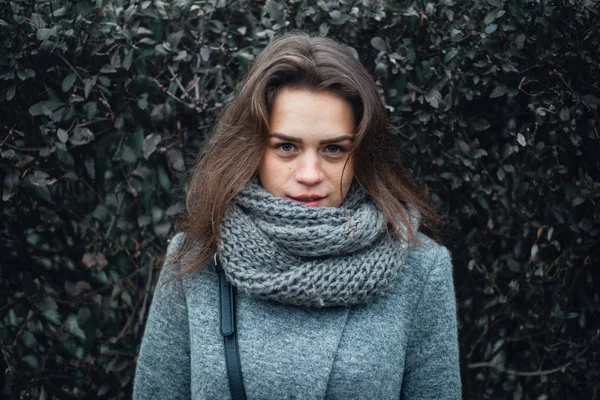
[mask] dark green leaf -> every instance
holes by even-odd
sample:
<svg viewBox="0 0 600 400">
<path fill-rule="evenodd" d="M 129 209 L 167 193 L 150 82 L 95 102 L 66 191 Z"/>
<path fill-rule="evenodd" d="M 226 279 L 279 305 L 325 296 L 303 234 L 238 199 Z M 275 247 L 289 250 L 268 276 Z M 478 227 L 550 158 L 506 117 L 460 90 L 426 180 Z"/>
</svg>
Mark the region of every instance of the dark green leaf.
<svg viewBox="0 0 600 400">
<path fill-rule="evenodd" d="M 562 107 L 559 113 L 559 117 L 561 121 L 568 121 L 570 118 L 570 114 L 568 108 L 564 107 Z"/>
<path fill-rule="evenodd" d="M 283 23 L 284 21 L 284 16 L 283 12 L 280 8 L 279 3 L 276 2 L 278 1 L 272 0 L 267 0 L 264 7 L 265 10 L 273 20 L 279 23 Z"/>
<path fill-rule="evenodd" d="M 446 53 L 444 57 L 444 63 L 448 63 L 450 61 L 458 54 L 458 50 L 454 48 L 453 48 Z"/>
<path fill-rule="evenodd" d="M 168 208 L 166 212 L 166 215 L 171 216 L 177 215 L 178 214 L 184 210 L 185 210 L 185 205 L 179 201 Z"/>
<path fill-rule="evenodd" d="M 52 16 L 57 17 L 62 17 L 66 15 L 67 11 L 68 10 L 64 7 L 63 7 L 56 9 L 52 14 Z"/>
<path fill-rule="evenodd" d="M 208 46 L 202 46 L 201 50 L 200 51 L 201 57 L 204 62 L 206 62 L 209 60 L 210 56 L 210 50 Z"/>
<path fill-rule="evenodd" d="M 488 34 L 490 34 L 496 31 L 497 29 L 497 25 L 495 24 L 491 24 L 486 26 L 485 31 Z"/>
<path fill-rule="evenodd" d="M 157 148 L 158 143 L 160 143 L 161 139 L 161 135 L 157 134 L 150 134 L 144 139 L 143 146 L 143 155 L 145 159 L 148 159 L 150 156 Z"/>
<path fill-rule="evenodd" d="M 37 356 L 33 354 L 26 355 L 28 356 L 23 357 L 22 361 L 28 365 L 31 369 L 35 370 L 39 369 L 40 364 Z"/>
<path fill-rule="evenodd" d="M 497 13 L 496 10 L 492 10 L 494 11 L 489 12 L 484 19 L 483 22 L 486 25 L 493 23 L 496 18 Z"/>
<path fill-rule="evenodd" d="M 58 101 L 52 100 L 46 100 L 35 104 L 30 107 L 29 110 L 30 115 L 34 116 L 45 115 L 51 115 L 53 111 L 54 111 L 58 108 L 64 104 Z"/>
<path fill-rule="evenodd" d="M 121 57 L 119 49 L 117 49 L 113 54 L 111 57 L 110 61 L 110 65 L 114 68 L 120 68 L 121 66 Z M 105 71 L 100 71 L 103 72 Z"/>
<path fill-rule="evenodd" d="M 84 81 L 84 95 L 86 99 L 89 95 L 92 89 L 96 82 L 97 78 L 97 76 L 93 76 L 92 78 L 86 78 Z"/>
<path fill-rule="evenodd" d="M 581 98 L 582 102 L 590 108 L 594 110 L 596 110 L 600 104 L 600 98 L 592 94 L 582 95 Z"/>
<path fill-rule="evenodd" d="M 434 108 L 438 108 L 440 104 L 442 101 L 442 97 L 440 92 L 436 90 L 430 90 L 425 96 L 425 100 Z"/>
<path fill-rule="evenodd" d="M 54 299 L 50 297 L 45 297 L 39 302 L 38 306 L 40 310 L 40 311 L 55 310 L 58 308 L 58 307 Z"/>
<path fill-rule="evenodd" d="M 16 92 L 16 87 L 14 84 L 8 87 L 6 94 L 6 100 L 8 101 L 12 100 Z"/>
<path fill-rule="evenodd" d="M 373 37 L 370 41 L 371 45 L 376 49 L 380 51 L 386 51 L 387 49 L 387 47 L 385 41 L 380 37 Z"/>
<path fill-rule="evenodd" d="M 61 86 L 63 92 L 68 92 L 73 86 L 73 85 L 77 79 L 77 75 L 76 75 L 72 73 L 65 77 Z"/>
<path fill-rule="evenodd" d="M 59 140 L 63 143 L 66 143 L 68 140 L 69 136 L 67 131 L 60 128 L 57 131 L 57 136 Z"/>
<path fill-rule="evenodd" d="M 135 153 L 131 147 L 125 145 L 122 149 L 121 156 L 122 159 L 127 162 L 133 164 L 137 162 L 137 157 Z"/>
<path fill-rule="evenodd" d="M 157 173 L 159 181 L 159 183 L 164 190 L 168 192 L 170 192 L 172 188 L 171 180 L 170 179 L 167 173 L 162 166 L 158 168 Z"/>
<path fill-rule="evenodd" d="M 76 127 L 73 131 L 72 135 L 69 138 L 69 142 L 76 146 L 83 145 L 88 143 L 94 139 L 94 135 L 89 128 L 81 127 Z"/>
<path fill-rule="evenodd" d="M 50 177 L 46 172 L 38 170 L 35 170 L 32 175 L 28 175 L 27 178 L 28 181 L 37 186 L 46 186 L 54 184 L 56 181 L 56 179 Z"/>
<path fill-rule="evenodd" d="M 60 316 L 56 309 L 49 309 L 41 313 L 42 317 L 56 325 L 59 325 L 61 322 Z"/>
<path fill-rule="evenodd" d="M 495 98 L 503 96 L 506 92 L 506 88 L 500 85 L 498 87 L 497 85 L 489 96 L 491 98 Z"/>
<path fill-rule="evenodd" d="M 85 340 L 85 333 L 80 327 L 77 320 L 77 316 L 73 314 L 72 314 L 67 317 L 67 318 L 65 325 L 66 330 L 74 336 L 82 340 Z"/>
<path fill-rule="evenodd" d="M 478 118 L 473 120 L 469 121 L 469 123 L 473 128 L 474 130 L 478 131 L 482 131 L 486 130 L 490 128 L 490 124 L 489 123 L 486 119 L 482 118 Z"/>
<path fill-rule="evenodd" d="M 148 100 L 147 102 L 148 95 L 149 94 L 145 93 L 137 100 L 137 103 L 138 107 L 142 110 L 146 110 L 146 109 L 148 105 Z"/>
<path fill-rule="evenodd" d="M 56 27 L 52 27 L 54 28 L 42 28 L 37 30 L 37 39 L 40 40 L 46 40 L 50 38 L 50 37 L 57 36 L 57 31 Z"/>
<path fill-rule="evenodd" d="M 470 148 L 468 144 L 462 140 L 460 140 L 459 139 L 458 144 L 461 150 L 464 154 L 469 154 L 470 152 Z"/>
<path fill-rule="evenodd" d="M 100 73 L 115 73 L 116 71 L 115 67 L 111 65 L 107 64 L 108 65 L 105 65 L 101 68 Z M 104 85 L 107 86 L 109 85 Z"/>
<path fill-rule="evenodd" d="M 134 49 L 132 48 L 133 49 L 128 49 L 126 52 L 125 58 L 122 65 L 124 69 L 129 70 L 131 66 L 133 61 L 133 57 Z"/>
</svg>

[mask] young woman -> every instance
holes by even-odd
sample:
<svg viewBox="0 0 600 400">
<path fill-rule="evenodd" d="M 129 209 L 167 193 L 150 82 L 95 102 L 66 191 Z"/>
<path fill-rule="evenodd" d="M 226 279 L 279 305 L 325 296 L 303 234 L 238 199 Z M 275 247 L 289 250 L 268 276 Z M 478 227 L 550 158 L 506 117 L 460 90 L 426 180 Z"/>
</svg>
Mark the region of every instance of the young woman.
<svg viewBox="0 0 600 400">
<path fill-rule="evenodd" d="M 135 399 L 228 399 L 241 385 L 248 399 L 459 399 L 461 395 L 455 302 L 450 255 L 447 250 L 419 231 L 435 232 L 436 212 L 424 193 L 408 178 L 391 143 L 386 111 L 366 70 L 350 53 L 334 40 L 299 33 L 283 35 L 270 43 L 256 59 L 232 104 L 221 118 L 207 149 L 195 165 L 187 198 L 183 229 L 170 243 L 150 311 L 138 361 L 134 389 Z M 237 349 L 228 348 L 227 362 L 221 322 L 229 297 L 221 297 L 228 281 L 235 289 Z"/>
</svg>

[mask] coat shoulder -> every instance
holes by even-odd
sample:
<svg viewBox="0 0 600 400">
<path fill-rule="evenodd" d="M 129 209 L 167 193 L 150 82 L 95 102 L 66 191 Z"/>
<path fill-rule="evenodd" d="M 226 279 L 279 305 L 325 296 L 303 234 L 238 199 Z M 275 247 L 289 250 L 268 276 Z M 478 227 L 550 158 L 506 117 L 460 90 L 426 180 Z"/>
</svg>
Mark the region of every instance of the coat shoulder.
<svg viewBox="0 0 600 400">
<path fill-rule="evenodd" d="M 450 253 L 446 247 L 438 243 L 431 238 L 419 232 L 419 239 L 420 243 L 415 243 L 409 250 L 405 257 L 400 275 L 394 290 L 405 295 L 409 294 L 416 295 L 420 293 L 426 283 L 432 279 L 452 279 L 453 271 L 451 257 Z"/>
<path fill-rule="evenodd" d="M 449 250 L 445 247 L 426 235 L 419 232 L 418 238 L 421 243 L 415 244 L 412 246 L 407 255 L 405 261 L 406 265 L 416 273 L 428 275 L 432 270 L 441 265 L 446 265 L 451 264 L 451 256 Z"/>
</svg>

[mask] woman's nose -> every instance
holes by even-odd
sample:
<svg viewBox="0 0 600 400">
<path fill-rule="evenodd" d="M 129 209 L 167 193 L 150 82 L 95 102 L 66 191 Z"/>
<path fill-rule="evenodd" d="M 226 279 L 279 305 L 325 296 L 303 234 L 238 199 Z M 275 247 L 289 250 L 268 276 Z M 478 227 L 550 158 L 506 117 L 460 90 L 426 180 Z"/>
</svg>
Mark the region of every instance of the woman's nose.
<svg viewBox="0 0 600 400">
<path fill-rule="evenodd" d="M 314 185 L 324 180 L 324 175 L 323 171 L 321 167 L 320 160 L 316 156 L 308 154 L 300 160 L 298 167 L 295 174 L 295 178 L 297 182 L 302 183 L 308 185 Z"/>
</svg>

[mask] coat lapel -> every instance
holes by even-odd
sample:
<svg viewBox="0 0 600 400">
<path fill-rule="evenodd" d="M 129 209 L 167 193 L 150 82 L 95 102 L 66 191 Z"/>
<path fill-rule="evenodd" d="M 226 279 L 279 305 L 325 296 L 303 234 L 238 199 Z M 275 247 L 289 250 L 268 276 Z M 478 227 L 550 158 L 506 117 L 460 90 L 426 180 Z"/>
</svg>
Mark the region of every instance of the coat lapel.
<svg viewBox="0 0 600 400">
<path fill-rule="evenodd" d="M 273 302 L 251 299 L 242 294 L 238 294 L 237 308 L 238 333 L 240 360 L 248 398 L 308 399 L 325 397 L 328 382 L 338 345 L 344 330 L 349 311 L 348 307 L 316 310 L 282 305 Z"/>
</svg>

